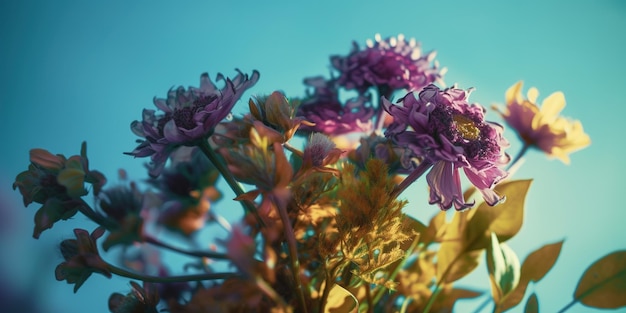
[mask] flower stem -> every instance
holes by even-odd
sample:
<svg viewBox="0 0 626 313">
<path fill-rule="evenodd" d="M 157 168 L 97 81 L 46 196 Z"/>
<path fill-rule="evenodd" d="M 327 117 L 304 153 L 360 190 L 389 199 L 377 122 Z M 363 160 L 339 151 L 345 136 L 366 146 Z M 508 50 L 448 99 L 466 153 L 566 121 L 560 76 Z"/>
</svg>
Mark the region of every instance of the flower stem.
<svg viewBox="0 0 626 313">
<path fill-rule="evenodd" d="M 213 164 L 223 176 L 227 183 L 237 196 L 244 194 L 244 191 L 240 184 L 238 183 L 232 174 L 220 159 L 213 149 L 209 146 L 208 141 L 204 140 L 199 144 L 199 147 L 207 157 Z M 257 219 L 257 221 L 261 226 L 265 226 L 254 205 L 251 201 L 245 200 L 240 201 L 246 212 L 254 214 Z"/>
<path fill-rule="evenodd" d="M 79 212 L 80 212 L 92 221 L 110 231 L 118 228 L 119 226 L 115 223 L 101 215 L 95 212 L 88 203 L 86 203 L 82 198 L 77 201 L 80 201 L 78 208 Z"/>
<path fill-rule="evenodd" d="M 288 248 L 289 254 L 292 270 L 293 278 L 296 285 L 296 289 L 298 300 L 303 313 L 307 313 L 307 309 L 306 302 L 304 296 L 302 284 L 300 277 L 300 272 L 297 248 L 296 240 L 287 211 L 287 207 L 283 201 L 279 200 L 278 201 L 274 201 L 277 206 L 283 226 Z"/>
<path fill-rule="evenodd" d="M 578 302 L 578 301 L 579 300 L 575 299 L 573 300 L 560 310 L 559 309 L 558 313 L 562 313 L 566 311 Z"/>
<path fill-rule="evenodd" d="M 391 273 L 388 279 L 389 281 L 393 281 L 399 272 L 400 270 L 404 265 L 409 256 L 413 253 L 419 242 L 419 237 L 416 237 L 413 241 L 411 245 L 407 250 L 405 254 L 405 256 L 397 265 Z M 380 287 L 382 288 L 379 288 L 373 300 L 373 303 L 377 303 L 384 294 L 385 292 L 385 288 Z"/>
<path fill-rule="evenodd" d="M 428 313 L 430 310 L 435 301 L 434 301 L 438 295 L 441 291 L 442 290 L 441 287 L 440 283 L 438 283 L 434 291 L 426 305 L 426 306 L 424 309 L 423 313 Z"/>
<path fill-rule="evenodd" d="M 128 271 L 122 268 L 107 263 L 107 269 L 112 273 L 127 278 L 140 280 L 145 282 L 160 283 L 166 283 L 183 282 L 196 281 L 215 280 L 226 279 L 235 277 L 239 277 L 240 275 L 236 273 L 209 273 L 193 275 L 173 276 L 165 277 L 153 276 L 145 275 Z"/>
<path fill-rule="evenodd" d="M 220 259 L 224 260 L 229 259 L 227 255 L 220 253 L 213 252 L 209 251 L 191 251 L 185 250 L 172 246 L 153 237 L 148 235 L 144 236 L 145 242 L 156 246 L 186 255 L 203 258 Z"/>
<path fill-rule="evenodd" d="M 390 196 L 391 198 L 395 198 L 401 194 L 406 188 L 424 174 L 433 164 L 431 162 L 424 160 L 412 171 L 400 184 L 395 187 Z"/>
<path fill-rule="evenodd" d="M 515 167 L 515 166 L 521 159 L 523 157 L 530 147 L 531 146 L 525 143 L 524 143 L 521 149 L 515 157 L 509 164 L 507 168 L 507 170 L 511 170 L 510 169 Z"/>
</svg>

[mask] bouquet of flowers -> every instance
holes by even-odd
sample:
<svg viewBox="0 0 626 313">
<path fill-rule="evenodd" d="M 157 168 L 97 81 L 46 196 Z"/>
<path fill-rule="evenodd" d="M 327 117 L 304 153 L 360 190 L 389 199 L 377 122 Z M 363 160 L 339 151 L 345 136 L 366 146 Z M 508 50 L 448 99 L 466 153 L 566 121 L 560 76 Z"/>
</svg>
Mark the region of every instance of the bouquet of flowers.
<svg viewBox="0 0 626 313">
<path fill-rule="evenodd" d="M 379 34 L 363 47 L 356 43 L 348 54 L 331 56 L 331 77 L 317 76 L 304 79 L 307 90 L 302 97 L 290 97 L 278 91 L 250 98 L 248 114 L 234 117 L 232 108 L 261 77 L 257 71 L 238 73 L 233 77 L 201 75 L 199 87 L 172 87 L 163 98 L 154 98 L 155 109 L 143 109 L 141 121 L 131 122 L 131 130 L 139 137 L 136 147 L 125 154 L 148 159 L 148 179 L 137 184 L 120 169 L 118 183 L 108 183 L 104 174 L 91 168 L 84 142 L 78 155 L 67 157 L 40 149 L 31 149 L 29 169 L 18 174 L 12 187 L 22 194 L 25 207 L 36 202 L 34 237 L 79 213 L 100 225 L 95 230 L 74 229 L 75 238 L 59 243 L 63 261 L 55 268 L 56 279 L 74 285 L 75 293 L 93 272 L 108 277 L 116 275 L 130 279 L 131 291 L 126 294 L 114 293 L 107 298 L 110 312 L 271 312 L 450 312 L 457 300 L 479 297 L 480 292 L 456 287 L 455 282 L 486 261 L 495 313 L 520 305 L 529 283 L 541 280 L 557 260 L 563 241 L 546 245 L 528 255 L 523 262 L 505 242 L 517 234 L 522 225 L 525 199 L 532 180 L 514 180 L 513 175 L 526 151 L 532 147 L 569 164 L 569 154 L 591 143 L 580 122 L 559 116 L 566 103 L 563 93 L 555 92 L 538 104 L 538 89 L 530 88 L 524 98 L 522 81 L 505 91 L 505 105 L 493 108 L 522 142 L 522 149 L 510 159 L 503 125 L 485 120 L 486 109 L 470 100 L 471 89 L 443 86 L 444 69 L 437 64 L 435 52 L 424 53 L 419 43 L 402 35 L 383 39 Z M 602 309 L 625 306 L 626 251 L 618 251 L 601 258 L 584 272 L 572 300 L 562 311 L 577 302 Z M 405 201 L 404 192 L 421 192 L 413 184 L 421 178 L 428 184 L 429 202 L 441 210 L 426 222 L 404 213 L 418 206 L 427 211 L 434 207 Z M 160 256 L 164 253 L 180 254 L 188 262 L 176 269 Z M 525 304 L 526 312 L 538 311 L 538 297 L 533 293 Z M 104 261 L 103 253 L 116 251 L 120 262 Z M 233 211 L 240 212 L 241 219 L 228 220 Z M 233 192 L 233 199 L 222 199 Z"/>
</svg>

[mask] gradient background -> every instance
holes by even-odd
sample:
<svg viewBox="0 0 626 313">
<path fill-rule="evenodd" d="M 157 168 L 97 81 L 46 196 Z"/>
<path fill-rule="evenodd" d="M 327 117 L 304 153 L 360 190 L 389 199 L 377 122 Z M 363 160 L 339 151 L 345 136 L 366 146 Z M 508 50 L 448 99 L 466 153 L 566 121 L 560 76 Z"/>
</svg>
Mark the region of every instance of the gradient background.
<svg viewBox="0 0 626 313">
<path fill-rule="evenodd" d="M 125 168 L 133 179 L 145 179 L 144 161 L 121 154 L 134 148 L 135 137 L 129 130 L 129 122 L 140 118 L 142 108 L 152 108 L 152 96 L 164 97 L 171 86 L 197 86 L 200 73 L 208 71 L 213 78 L 218 71 L 232 77 L 235 67 L 247 72 L 258 68 L 262 79 L 245 97 L 281 89 L 289 96 L 304 95 L 303 77 L 328 74 L 329 54 L 348 54 L 353 39 L 362 45 L 377 32 L 384 37 L 401 33 L 421 41 L 426 51 L 437 50 L 440 64 L 449 68 L 445 83 L 477 88 L 470 99 L 486 106 L 504 101 L 504 90 L 520 79 L 540 90 L 540 99 L 555 91 L 564 91 L 568 104 L 562 114 L 581 120 L 593 143 L 589 148 L 573 154 L 570 167 L 532 150 L 516 178 L 535 178 L 528 196 L 525 225 L 517 236 L 508 242 L 521 259 L 544 244 L 566 240 L 554 269 L 539 283 L 528 288 L 538 294 L 541 312 L 554 312 L 570 302 L 579 277 L 592 262 L 613 251 L 626 248 L 623 201 L 624 185 L 621 176 L 626 173 L 622 154 L 626 108 L 623 98 L 626 68 L 626 5 L 620 0 L 578 1 L 387 1 L 312 1 L 308 2 L 272 1 L 268 4 L 250 1 L 224 2 L 161 1 L 91 1 L 0 1 L 0 141 L 3 145 L 0 166 L 0 301 L 0 311 L 9 312 L 107 312 L 108 293 L 129 291 L 127 279 L 92 276 L 74 296 L 71 286 L 54 280 L 54 268 L 62 259 L 55 244 L 71 236 L 72 227 L 94 228 L 81 216 L 55 226 L 37 241 L 31 238 L 35 205 L 23 209 L 19 193 L 10 189 L 15 175 L 27 168 L 29 149 L 39 147 L 67 155 L 79 154 L 80 142 L 87 140 L 91 167 L 101 171 L 115 181 L 117 168 Z M 439 209 L 427 205 L 425 185 L 414 187 L 407 212 L 428 220 Z M 485 269 L 481 267 L 457 285 L 490 293 Z M 457 312 L 473 311 L 487 296 L 457 303 Z M 514 155 L 520 147 L 513 132 L 506 132 L 512 144 L 509 153 Z M 594 312 L 579 303 L 567 312 Z M 10 302 L 22 303 L 23 307 L 10 306 Z M 512 311 L 523 311 L 523 305 Z"/>
</svg>

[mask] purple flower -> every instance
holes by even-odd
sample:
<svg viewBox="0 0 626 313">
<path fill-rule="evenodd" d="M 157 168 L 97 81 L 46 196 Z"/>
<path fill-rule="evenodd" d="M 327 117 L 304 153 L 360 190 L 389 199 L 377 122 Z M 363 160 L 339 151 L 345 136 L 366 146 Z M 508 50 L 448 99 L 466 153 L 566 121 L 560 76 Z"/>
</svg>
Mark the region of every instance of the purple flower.
<svg viewBox="0 0 626 313">
<path fill-rule="evenodd" d="M 181 86 L 174 90 L 169 90 L 167 99 L 155 98 L 153 104 L 164 113 L 156 115 L 155 110 L 144 109 L 142 121 L 134 121 L 131 125 L 132 131 L 138 136 L 145 138 L 145 140 L 139 140 L 139 145 L 131 152 L 127 154 L 137 157 L 144 157 L 151 156 L 150 175 L 154 177 L 159 175 L 171 152 L 181 146 L 193 146 L 212 135 L 216 127 L 231 111 L 234 105 L 244 92 L 258 81 L 259 73 L 254 70 L 250 77 L 240 72 L 233 80 L 218 74 L 217 79 L 225 81 L 225 87 L 220 89 L 210 80 L 207 73 L 201 74 L 200 88 L 190 87 L 186 89 Z"/>
<path fill-rule="evenodd" d="M 360 92 L 364 92 L 370 87 L 374 86 L 387 91 L 400 89 L 419 90 L 431 83 L 442 80 L 445 69 L 440 70 L 437 62 L 430 66 L 436 55 L 434 51 L 422 56 L 420 45 L 414 39 L 406 40 L 402 34 L 382 40 L 381 36 L 377 34 L 374 42 L 368 39 L 366 48 L 362 49 L 354 41 L 352 52 L 347 56 L 331 56 L 331 63 L 340 73 L 338 84 L 348 89 L 355 89 Z"/>
<path fill-rule="evenodd" d="M 313 94 L 303 101 L 298 109 L 298 116 L 303 116 L 306 120 L 316 124 L 313 126 L 302 124 L 299 129 L 309 132 L 320 132 L 332 136 L 341 135 L 354 132 L 370 132 L 373 128 L 371 120 L 374 112 L 368 97 L 362 96 L 348 100 L 343 106 L 339 99 L 339 94 L 334 81 L 328 81 L 321 77 L 312 77 L 304 80 L 304 84 L 313 88 Z"/>
<path fill-rule="evenodd" d="M 437 203 L 444 211 L 454 205 L 456 210 L 462 210 L 473 205 L 473 203 L 465 203 L 461 189 L 458 169 L 462 168 L 470 182 L 479 190 L 488 204 L 494 205 L 503 199 L 492 189 L 498 182 L 507 176 L 507 172 L 499 167 L 507 163 L 510 158 L 502 151 L 508 146 L 508 142 L 502 135 L 503 129 L 500 125 L 484 121 L 484 110 L 479 104 L 468 104 L 467 99 L 470 92 L 461 89 L 453 88 L 442 90 L 431 84 L 420 92 L 417 98 L 414 92 L 409 93 L 398 101 L 395 106 L 385 99 L 383 101 L 385 110 L 394 118 L 394 122 L 388 128 L 385 135 L 393 140 L 396 144 L 410 149 L 415 157 L 422 160 L 416 171 L 424 171 L 428 168 L 432 167 L 426 178 L 430 187 L 430 204 Z"/>
</svg>

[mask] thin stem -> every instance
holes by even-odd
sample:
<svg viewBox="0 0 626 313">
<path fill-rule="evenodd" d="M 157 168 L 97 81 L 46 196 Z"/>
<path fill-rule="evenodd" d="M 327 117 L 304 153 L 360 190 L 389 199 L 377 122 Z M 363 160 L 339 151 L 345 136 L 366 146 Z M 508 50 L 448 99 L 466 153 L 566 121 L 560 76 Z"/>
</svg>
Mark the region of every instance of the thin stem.
<svg viewBox="0 0 626 313">
<path fill-rule="evenodd" d="M 292 270 L 293 278 L 296 285 L 296 291 L 298 299 L 302 312 L 307 313 L 307 308 L 302 287 L 302 283 L 300 277 L 300 272 L 297 248 L 297 245 L 291 222 L 288 215 L 287 207 L 283 201 L 279 200 L 278 201 L 274 201 L 278 209 L 283 225 L 285 235 L 287 243 Z"/>
<path fill-rule="evenodd" d="M 186 255 L 203 258 L 220 259 L 225 260 L 230 258 L 225 254 L 215 252 L 207 251 L 190 251 L 178 248 L 161 241 L 151 236 L 147 235 L 144 238 L 145 242 L 156 246 Z"/>
<path fill-rule="evenodd" d="M 420 177 L 433 165 L 431 162 L 424 160 L 410 174 L 398 185 L 394 189 L 391 194 L 391 198 L 395 198 L 401 194 L 406 188 Z"/>
<path fill-rule="evenodd" d="M 435 290 L 429 299 L 425 308 L 424 309 L 423 313 L 428 313 L 430 310 L 435 301 L 434 301 L 442 289 L 440 287 L 440 283 L 438 283 L 435 289 Z"/>
<path fill-rule="evenodd" d="M 283 307 L 284 311 L 287 312 L 288 305 L 280 295 L 266 282 L 260 277 L 256 277 L 255 282 L 258 288 L 262 290 L 264 293 L 278 304 Z"/>
<path fill-rule="evenodd" d="M 575 299 L 573 300 L 560 310 L 559 309 L 558 313 L 562 313 L 568 310 L 569 309 L 579 301 L 576 299 Z"/>
<path fill-rule="evenodd" d="M 78 206 L 78 210 L 84 215 L 92 221 L 108 230 L 113 230 L 119 227 L 116 223 L 97 213 L 93 210 L 89 204 L 82 199 L 79 199 L 80 203 Z"/>
<path fill-rule="evenodd" d="M 389 281 L 393 281 L 406 262 L 409 256 L 413 253 L 419 242 L 419 237 L 418 237 L 413 240 L 413 242 L 410 247 L 406 250 L 405 256 L 397 265 L 391 273 L 388 279 Z M 374 303 L 377 303 L 384 294 L 385 290 L 385 288 L 380 287 L 382 288 L 379 288 L 373 300 Z"/>
<path fill-rule="evenodd" d="M 487 297 L 484 302 L 481 303 L 474 312 L 474 313 L 478 313 L 482 311 L 491 301 L 492 300 L 491 297 Z M 494 308 L 495 310 L 495 305 Z"/>
<path fill-rule="evenodd" d="M 509 164 L 507 168 L 507 170 L 509 170 L 515 166 L 521 159 L 523 157 L 530 147 L 530 145 L 525 143 L 524 143 L 521 149 L 518 153 L 512 160 Z"/>
<path fill-rule="evenodd" d="M 202 141 L 199 145 L 199 147 L 207 157 L 213 164 L 223 176 L 227 183 L 237 196 L 239 196 L 245 193 L 242 187 L 236 180 L 232 174 L 220 159 L 213 149 L 209 146 L 208 141 Z M 240 201 L 246 212 L 254 214 L 257 219 L 257 221 L 262 227 L 264 224 L 256 209 L 256 208 L 252 202 L 247 200 L 242 200 L 244 201 Z"/>
<path fill-rule="evenodd" d="M 237 273 L 209 273 L 193 275 L 173 276 L 165 277 L 153 276 L 145 275 L 128 271 L 124 269 L 111 264 L 107 264 L 107 268 L 110 272 L 119 276 L 142 281 L 146 282 L 159 283 L 166 283 L 185 282 L 196 281 L 215 280 L 226 279 L 241 276 Z"/>
</svg>

